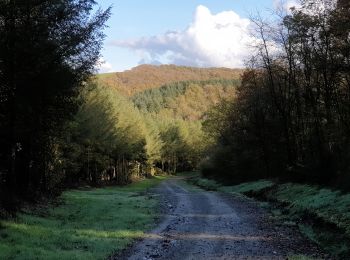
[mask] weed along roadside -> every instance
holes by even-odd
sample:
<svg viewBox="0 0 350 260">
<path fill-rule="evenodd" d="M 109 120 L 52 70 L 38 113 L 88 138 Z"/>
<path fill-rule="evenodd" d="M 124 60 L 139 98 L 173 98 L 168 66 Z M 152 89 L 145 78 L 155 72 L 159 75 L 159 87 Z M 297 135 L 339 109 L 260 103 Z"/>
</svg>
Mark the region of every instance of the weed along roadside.
<svg viewBox="0 0 350 260">
<path fill-rule="evenodd" d="M 0 229 L 0 259 L 105 259 L 116 252 L 125 248 L 134 240 L 142 237 L 144 232 L 154 227 L 157 216 L 157 199 L 149 194 L 148 190 L 159 184 L 165 177 L 156 176 L 150 179 L 146 179 L 123 187 L 112 187 L 84 190 L 73 190 L 64 192 L 61 197 L 62 203 L 58 206 L 38 206 L 34 208 L 22 210 L 15 219 L 8 219 L 1 222 Z"/>
<path fill-rule="evenodd" d="M 258 200 L 261 206 L 268 209 L 272 216 L 271 217 L 283 225 L 290 225 L 297 226 L 302 234 L 317 244 L 327 252 L 337 258 L 348 259 L 350 252 L 350 194 L 313 185 L 290 183 L 281 184 L 268 180 L 260 180 L 252 182 L 248 182 L 232 186 L 224 186 L 213 180 L 200 177 L 200 175 L 193 173 L 189 175 L 188 182 L 207 190 L 213 190 L 234 195 L 245 196 Z"/>
</svg>

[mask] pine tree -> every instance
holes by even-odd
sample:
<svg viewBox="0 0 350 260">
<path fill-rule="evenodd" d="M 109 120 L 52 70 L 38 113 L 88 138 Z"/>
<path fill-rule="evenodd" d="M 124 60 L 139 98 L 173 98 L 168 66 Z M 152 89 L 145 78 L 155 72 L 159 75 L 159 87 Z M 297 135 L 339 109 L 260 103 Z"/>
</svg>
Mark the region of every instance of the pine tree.
<svg viewBox="0 0 350 260">
<path fill-rule="evenodd" d="M 96 3 L 92 0 L 77 1 L 73 0 L 55 0 L 51 1 L 39 0 L 10 0 L 0 2 L 0 105 L 1 129 L 0 142 L 1 172 L 5 174 L 5 186 L 8 192 L 26 195 L 32 195 L 39 191 L 49 192 L 50 182 L 54 180 L 52 170 L 55 163 L 55 150 L 57 139 L 60 135 L 64 122 L 73 116 L 78 106 L 77 97 L 82 85 L 92 74 L 99 55 L 100 48 L 104 37 L 102 30 L 110 12 L 110 8 L 105 11 L 99 10 L 95 15 L 91 15 Z"/>
</svg>

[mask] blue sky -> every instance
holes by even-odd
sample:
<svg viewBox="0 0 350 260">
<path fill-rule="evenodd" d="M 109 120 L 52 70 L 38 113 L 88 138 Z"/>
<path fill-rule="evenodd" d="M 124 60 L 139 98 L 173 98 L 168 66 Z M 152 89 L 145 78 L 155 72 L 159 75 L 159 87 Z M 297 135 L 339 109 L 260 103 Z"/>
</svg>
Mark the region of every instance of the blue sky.
<svg viewBox="0 0 350 260">
<path fill-rule="evenodd" d="M 136 66 L 141 63 L 173 63 L 181 65 L 200 66 L 208 67 L 213 66 L 236 67 L 242 64 L 236 60 L 243 59 L 238 53 L 231 55 L 232 50 L 229 45 L 235 46 L 235 51 L 243 48 L 240 42 L 247 38 L 240 28 L 246 29 L 248 13 L 263 12 L 273 8 L 275 0 L 170 0 L 166 1 L 156 0 L 98 0 L 99 5 L 103 8 L 113 5 L 112 15 L 108 23 L 109 28 L 105 31 L 107 35 L 102 53 L 105 62 L 100 71 L 122 71 Z M 229 23 L 227 30 L 216 30 L 215 28 L 225 27 Z M 236 35 L 236 39 L 224 37 L 229 34 Z M 206 32 L 206 27 L 213 29 Z"/>
</svg>

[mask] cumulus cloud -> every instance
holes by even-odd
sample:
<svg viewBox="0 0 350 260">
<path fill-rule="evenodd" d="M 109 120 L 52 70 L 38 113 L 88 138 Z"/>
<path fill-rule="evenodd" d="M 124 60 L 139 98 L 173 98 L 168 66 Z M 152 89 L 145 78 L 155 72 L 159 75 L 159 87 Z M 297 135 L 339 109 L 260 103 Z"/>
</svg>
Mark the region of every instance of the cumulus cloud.
<svg viewBox="0 0 350 260">
<path fill-rule="evenodd" d="M 179 31 L 169 31 L 163 34 L 131 40 L 119 41 L 113 42 L 113 45 L 130 49 L 136 51 L 139 55 L 142 63 L 170 63 L 181 65 L 209 67 L 243 67 L 244 61 L 251 53 L 249 46 L 255 39 L 250 35 L 249 30 L 251 25 L 249 20 L 241 17 L 233 11 L 226 11 L 214 14 L 206 7 L 201 5 L 196 8 L 192 23 L 185 30 Z"/>
<path fill-rule="evenodd" d="M 96 65 L 96 69 L 101 73 L 104 73 L 113 72 L 113 68 L 112 64 L 108 62 L 104 59 L 103 58 L 99 58 L 99 59 Z"/>
</svg>

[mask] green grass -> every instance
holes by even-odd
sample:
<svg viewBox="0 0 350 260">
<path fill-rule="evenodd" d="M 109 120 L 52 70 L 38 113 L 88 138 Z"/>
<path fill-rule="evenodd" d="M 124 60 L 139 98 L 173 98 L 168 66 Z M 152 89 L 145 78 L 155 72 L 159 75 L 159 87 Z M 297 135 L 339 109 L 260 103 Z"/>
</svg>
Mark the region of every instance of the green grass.
<svg viewBox="0 0 350 260">
<path fill-rule="evenodd" d="M 260 192 L 261 191 L 265 189 L 273 187 L 275 184 L 274 182 L 267 180 L 262 180 L 251 182 L 243 183 L 238 185 L 230 186 L 224 186 L 214 180 L 201 177 L 199 173 L 193 172 L 194 173 L 188 172 L 184 173 L 182 173 L 181 176 L 190 176 L 190 180 L 189 181 L 190 183 L 200 187 L 207 190 L 215 190 L 223 192 L 232 193 L 240 193 L 244 194 L 253 192 L 254 193 Z"/>
<path fill-rule="evenodd" d="M 335 191 L 308 185 L 286 183 L 278 186 L 278 189 L 272 193 L 271 192 L 267 195 L 275 198 L 280 202 L 289 204 L 290 211 L 295 212 L 309 212 L 313 214 L 323 221 L 331 223 L 344 230 L 350 238 L 350 194 L 343 194 L 339 191 Z"/>
<path fill-rule="evenodd" d="M 310 214 L 327 223 L 333 224 L 346 232 L 350 238 L 350 194 L 342 194 L 340 191 L 328 189 L 310 185 L 290 183 L 282 184 L 277 184 L 269 180 L 260 180 L 253 182 L 248 182 L 233 186 L 223 186 L 213 180 L 198 177 L 191 181 L 192 183 L 209 190 L 216 190 L 231 193 L 239 193 L 247 195 L 256 195 L 262 192 L 264 197 L 279 202 L 284 205 L 288 205 L 288 211 L 292 214 Z"/>
<path fill-rule="evenodd" d="M 123 187 L 112 187 L 88 190 L 75 190 L 64 192 L 61 197 L 63 202 L 60 206 L 28 210 L 24 213 L 19 214 L 17 218 L 0 222 L 0 259 L 104 259 L 115 252 L 124 248 L 131 243 L 133 239 L 142 237 L 144 231 L 152 228 L 156 216 L 157 200 L 148 195 L 145 191 L 161 182 L 164 177 L 155 177 Z"/>
<path fill-rule="evenodd" d="M 291 183 L 279 184 L 269 180 L 260 180 L 232 186 L 223 186 L 213 180 L 209 180 L 198 176 L 190 179 L 190 183 L 208 190 L 215 190 L 235 194 L 240 194 L 259 199 L 265 208 L 269 209 L 274 218 L 281 221 L 286 225 L 298 226 L 301 232 L 310 239 L 317 243 L 328 252 L 338 257 L 348 257 L 350 254 L 350 194 L 313 185 Z M 306 259 L 297 256 L 288 259 Z M 276 202 L 278 206 L 270 204 L 271 201 Z M 302 222 L 303 218 L 308 221 L 306 223 Z"/>
<path fill-rule="evenodd" d="M 288 210 L 288 217 L 296 219 L 305 216 L 316 220 L 314 225 L 302 224 L 299 225 L 301 232 L 326 250 L 334 255 L 344 258 L 350 256 L 350 194 L 342 194 L 340 191 L 327 189 L 316 186 L 288 183 L 279 185 L 276 189 L 270 191 L 266 194 L 267 198 L 271 198 L 286 205 Z"/>
<path fill-rule="evenodd" d="M 238 185 L 232 186 L 223 186 L 219 188 L 220 191 L 234 193 L 244 193 L 242 194 L 253 192 L 259 192 L 267 188 L 270 188 L 275 185 L 272 181 L 266 180 L 259 180 L 259 181 L 243 183 Z"/>
<path fill-rule="evenodd" d="M 216 181 L 204 178 L 201 178 L 199 174 L 193 174 L 187 173 L 187 176 L 191 176 L 188 180 L 188 182 L 192 184 L 200 187 L 206 190 L 217 190 L 221 185 L 216 182 Z"/>
</svg>

